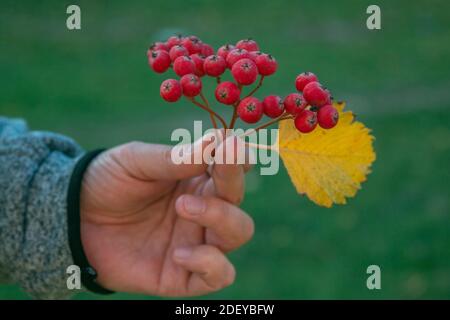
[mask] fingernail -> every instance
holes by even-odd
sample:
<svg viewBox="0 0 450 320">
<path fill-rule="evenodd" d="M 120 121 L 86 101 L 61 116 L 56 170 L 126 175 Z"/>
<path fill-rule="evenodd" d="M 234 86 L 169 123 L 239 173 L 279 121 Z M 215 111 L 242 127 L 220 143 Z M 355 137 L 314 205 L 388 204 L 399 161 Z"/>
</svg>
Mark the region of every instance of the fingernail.
<svg viewBox="0 0 450 320">
<path fill-rule="evenodd" d="M 195 215 L 203 213 L 205 209 L 205 202 L 199 197 L 187 195 L 185 195 L 183 199 L 184 207 L 187 212 L 193 215 Z"/>
<path fill-rule="evenodd" d="M 189 248 L 176 248 L 174 252 L 174 257 L 181 260 L 186 259 L 190 257 L 192 253 L 192 250 Z"/>
</svg>

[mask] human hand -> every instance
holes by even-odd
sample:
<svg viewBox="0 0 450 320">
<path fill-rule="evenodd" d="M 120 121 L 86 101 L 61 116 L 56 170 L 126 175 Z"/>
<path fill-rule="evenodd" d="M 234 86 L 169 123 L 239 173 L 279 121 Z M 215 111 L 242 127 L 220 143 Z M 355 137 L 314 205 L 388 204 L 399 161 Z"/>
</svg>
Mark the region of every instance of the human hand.
<svg viewBox="0 0 450 320">
<path fill-rule="evenodd" d="M 171 147 L 134 142 L 119 146 L 103 153 L 92 162 L 85 174 L 81 194 L 81 235 L 84 249 L 91 264 L 97 271 L 99 284 L 111 290 L 163 296 L 187 296 L 202 295 L 219 290 L 233 283 L 235 276 L 235 269 L 225 255 L 229 251 L 236 249 L 251 239 L 254 231 L 253 219 L 238 207 L 244 195 L 244 175 L 249 166 L 234 164 L 215 164 L 210 167 L 206 164 L 174 164 L 171 159 Z M 236 143 L 235 138 L 229 138 L 214 151 L 227 153 L 229 143 Z M 200 152 L 212 142 L 204 137 L 200 142 L 203 147 Z"/>
</svg>

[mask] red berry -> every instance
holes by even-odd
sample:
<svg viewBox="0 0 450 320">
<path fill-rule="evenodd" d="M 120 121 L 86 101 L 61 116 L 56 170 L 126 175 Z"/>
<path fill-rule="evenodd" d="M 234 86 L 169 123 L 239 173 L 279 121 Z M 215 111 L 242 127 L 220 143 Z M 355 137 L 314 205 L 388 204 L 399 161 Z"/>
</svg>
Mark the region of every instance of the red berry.
<svg viewBox="0 0 450 320">
<path fill-rule="evenodd" d="M 215 53 L 213 47 L 207 44 L 203 43 L 201 47 L 201 54 L 206 57 L 212 55 Z"/>
<path fill-rule="evenodd" d="M 281 97 L 274 95 L 270 95 L 266 97 L 265 97 L 262 103 L 263 103 L 263 108 L 264 112 L 267 116 L 271 118 L 275 118 L 283 114 L 285 107 Z"/>
<path fill-rule="evenodd" d="M 152 52 L 159 50 L 168 51 L 169 49 L 165 43 L 161 42 L 156 42 L 152 44 L 147 51 L 147 55 L 148 57 L 150 56 Z"/>
<path fill-rule="evenodd" d="M 201 92 L 202 88 L 202 83 L 200 78 L 194 74 L 188 74 L 181 77 L 180 82 L 182 89 L 183 94 L 188 97 L 192 97 L 196 96 Z"/>
<path fill-rule="evenodd" d="M 160 50 L 156 50 L 151 53 L 149 57 L 149 63 L 151 67 L 155 72 L 159 73 L 163 73 L 170 67 L 171 61 L 170 57 L 167 51 Z"/>
<path fill-rule="evenodd" d="M 235 83 L 226 81 L 225 82 L 221 82 L 216 88 L 215 92 L 215 96 L 218 102 L 219 102 L 226 105 L 231 105 L 235 103 L 239 100 L 240 96 L 240 91 L 238 87 Z"/>
<path fill-rule="evenodd" d="M 245 40 L 241 40 L 236 44 L 236 48 L 240 49 L 244 49 L 248 51 L 259 51 L 259 47 L 257 43 L 253 40 L 251 39 L 243 39 Z"/>
<path fill-rule="evenodd" d="M 204 61 L 204 57 L 201 55 L 197 53 L 197 54 L 190 55 L 190 57 L 193 61 L 196 67 L 195 74 L 196 75 L 200 77 L 204 76 L 205 73 L 203 67 Z"/>
<path fill-rule="evenodd" d="M 314 81 L 307 84 L 303 89 L 303 95 L 305 99 L 309 104 L 313 106 L 320 107 L 324 106 L 329 100 L 330 99 L 330 95 L 328 91 L 327 91 L 322 87 L 320 83 Z"/>
<path fill-rule="evenodd" d="M 230 68 L 238 61 L 245 58 L 251 58 L 251 56 L 247 50 L 243 49 L 232 49 L 228 54 L 226 60 L 228 67 Z"/>
<path fill-rule="evenodd" d="M 256 64 L 256 60 L 259 55 L 264 54 L 260 51 L 250 51 L 249 54 L 250 55 L 250 59 L 252 59 Z"/>
<path fill-rule="evenodd" d="M 284 101 L 284 105 L 286 109 L 287 112 L 293 115 L 297 115 L 303 111 L 306 107 L 307 103 L 301 94 L 297 93 L 291 93 L 286 97 Z"/>
<path fill-rule="evenodd" d="M 190 36 L 185 38 L 181 41 L 181 45 L 185 47 L 188 50 L 189 54 L 201 53 L 202 48 L 202 44 L 198 38 L 194 36 Z"/>
<path fill-rule="evenodd" d="M 175 45 L 170 49 L 169 54 L 172 61 L 173 61 L 177 60 L 175 59 L 181 56 L 188 56 L 189 54 L 187 49 L 180 45 Z"/>
<path fill-rule="evenodd" d="M 337 110 L 331 105 L 325 105 L 318 110 L 317 116 L 320 127 L 327 129 L 333 128 L 337 123 L 339 118 L 339 114 Z"/>
<path fill-rule="evenodd" d="M 310 72 L 305 72 L 298 75 L 295 82 L 296 89 L 299 91 L 303 91 L 305 86 L 309 83 L 312 82 L 314 82 L 318 80 L 316 75 Z"/>
<path fill-rule="evenodd" d="M 159 50 L 161 50 L 168 51 L 169 49 L 165 43 L 161 42 L 156 42 L 152 44 L 149 49 L 154 51 Z"/>
<path fill-rule="evenodd" d="M 166 46 L 167 46 L 169 50 L 174 46 L 179 45 L 181 44 L 182 38 L 180 35 L 176 35 L 178 36 L 173 36 L 169 37 L 167 41 L 166 42 Z"/>
<path fill-rule="evenodd" d="M 227 65 L 225 59 L 220 56 L 216 55 L 210 55 L 205 59 L 203 67 L 206 74 L 210 76 L 217 77 L 224 73 L 225 69 L 226 71 Z"/>
<path fill-rule="evenodd" d="M 226 60 L 227 57 L 230 51 L 232 51 L 235 47 L 233 45 L 227 44 L 218 49 L 217 54 Z"/>
<path fill-rule="evenodd" d="M 247 97 L 240 102 L 237 108 L 237 112 L 239 116 L 244 122 L 249 123 L 255 123 L 259 121 L 262 117 L 263 115 L 263 106 L 262 104 L 257 98 L 253 97 Z"/>
<path fill-rule="evenodd" d="M 195 73 L 196 69 L 196 67 L 192 59 L 188 56 L 181 56 L 177 58 L 176 58 L 173 64 L 173 69 L 176 74 L 181 77 L 181 76 L 192 73 Z"/>
<path fill-rule="evenodd" d="M 300 113 L 300 114 L 296 116 L 295 121 L 294 119 L 295 126 L 300 132 L 304 133 L 308 133 L 314 130 L 317 125 L 317 117 L 316 113 L 310 110 L 305 110 Z"/>
<path fill-rule="evenodd" d="M 329 97 L 324 105 L 324 106 L 321 107 L 321 108 L 327 105 L 332 105 L 333 104 L 332 99 L 332 98 L 330 95 Z M 320 109 L 318 107 L 315 108 Z"/>
<path fill-rule="evenodd" d="M 256 79 L 258 75 L 258 70 L 256 64 L 250 59 L 245 58 L 247 59 L 242 59 L 233 64 L 232 71 L 231 71 L 233 76 L 237 83 L 244 85 L 249 85 L 253 83 Z"/>
<path fill-rule="evenodd" d="M 182 88 L 180 84 L 177 80 L 173 79 L 168 79 L 164 81 L 163 81 L 160 87 L 160 94 L 163 99 L 169 102 L 174 102 L 178 100 L 181 97 L 182 93 Z"/>
<path fill-rule="evenodd" d="M 259 73 L 260 74 L 264 76 L 268 76 L 276 72 L 278 66 L 277 62 L 273 56 L 266 54 L 261 54 L 256 57 L 256 58 L 255 62 L 257 66 Z"/>
</svg>

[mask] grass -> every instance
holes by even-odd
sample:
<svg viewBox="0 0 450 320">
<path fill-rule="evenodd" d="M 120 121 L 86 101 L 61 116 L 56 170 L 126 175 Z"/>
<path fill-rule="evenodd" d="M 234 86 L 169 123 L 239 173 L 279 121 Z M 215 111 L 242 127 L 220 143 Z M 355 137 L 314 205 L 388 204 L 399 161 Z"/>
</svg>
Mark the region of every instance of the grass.
<svg viewBox="0 0 450 320">
<path fill-rule="evenodd" d="M 152 1 L 106 2 L 79 1 L 82 12 L 82 31 L 68 31 L 65 27 L 65 2 L 1 1 L 0 10 L 0 115 L 26 118 L 33 129 L 56 131 L 71 136 L 87 149 L 137 140 L 168 143 L 172 128 L 191 127 L 194 119 L 208 120 L 208 116 L 185 103 L 169 105 L 162 102 L 157 92 L 163 77 L 150 73 L 146 65 L 145 52 L 149 43 L 177 31 L 195 34 L 215 46 L 251 36 L 280 61 L 279 74 L 266 81 L 260 92 L 286 94 L 293 90 L 293 80 L 300 71 L 313 70 L 332 89 L 336 98 L 345 100 L 361 121 L 374 130 L 377 159 L 372 172 L 360 193 L 345 206 L 323 209 L 296 195 L 284 169 L 277 176 L 267 177 L 251 174 L 248 179 L 249 188 L 243 206 L 256 220 L 256 233 L 252 242 L 230 256 L 237 267 L 238 278 L 233 286 L 206 298 L 300 298 L 304 299 L 367 298 L 450 298 L 449 212 L 450 108 L 448 61 L 450 50 L 448 21 L 450 5 L 446 2 L 378 1 L 382 11 L 382 31 L 368 31 L 365 26 L 367 1 L 231 1 L 214 3 L 197 0 L 187 6 L 185 1 Z M 382 291 L 369 291 L 366 287 L 366 267 L 377 263 L 382 269 Z M 0 298 L 28 298 L 15 286 L 0 286 Z M 146 298 L 133 295 L 115 294 L 111 298 Z M 83 292 L 74 298 L 104 298 Z"/>
</svg>

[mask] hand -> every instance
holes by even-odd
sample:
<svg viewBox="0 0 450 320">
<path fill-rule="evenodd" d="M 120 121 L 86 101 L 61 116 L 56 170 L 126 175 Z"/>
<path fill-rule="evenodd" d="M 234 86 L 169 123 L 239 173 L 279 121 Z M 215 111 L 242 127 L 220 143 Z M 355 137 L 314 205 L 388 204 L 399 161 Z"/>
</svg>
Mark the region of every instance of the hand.
<svg viewBox="0 0 450 320">
<path fill-rule="evenodd" d="M 215 164 L 209 168 L 207 164 L 174 164 L 171 159 L 171 147 L 134 142 L 114 148 L 105 152 L 92 162 L 85 174 L 81 194 L 81 233 L 84 249 L 89 261 L 98 273 L 97 281 L 109 290 L 164 296 L 186 296 L 201 295 L 219 290 L 233 283 L 236 270 L 224 254 L 243 245 L 252 237 L 254 230 L 253 220 L 238 207 L 244 195 L 244 176 L 247 166 L 234 164 Z M 236 142 L 230 137 L 216 149 L 225 153 L 227 144 Z M 205 147 L 211 143 L 210 139 L 203 139 L 199 142 Z"/>
</svg>

